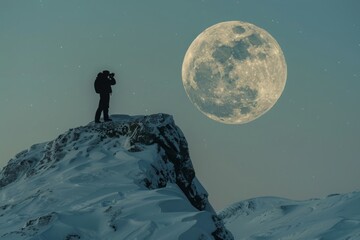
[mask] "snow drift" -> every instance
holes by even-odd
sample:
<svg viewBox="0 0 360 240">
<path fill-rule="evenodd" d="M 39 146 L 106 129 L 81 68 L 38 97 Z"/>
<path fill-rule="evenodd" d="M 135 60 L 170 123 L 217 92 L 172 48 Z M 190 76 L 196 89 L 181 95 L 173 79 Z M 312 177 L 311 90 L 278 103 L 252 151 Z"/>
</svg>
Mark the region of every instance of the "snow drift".
<svg viewBox="0 0 360 240">
<path fill-rule="evenodd" d="M 360 191 L 346 194 L 333 194 L 323 199 L 314 199 L 303 201 L 296 201 L 287 199 L 271 197 L 261 197 L 244 201 L 234 204 L 222 211 L 219 215 L 225 223 L 225 225 L 232 233 L 235 239 L 257 239 L 278 240 L 282 239 L 297 240 L 307 240 L 311 239 L 326 240 L 360 240 Z"/>
<path fill-rule="evenodd" d="M 91 123 L 86 126 L 71 129 L 52 141 L 35 145 L 17 155 L 0 171 L 0 239 L 6 239 L 135 239 L 233 239 L 232 234 L 228 232 L 208 201 L 206 192 L 197 179 L 190 159 L 186 140 L 181 131 L 175 124 L 171 116 L 163 114 L 146 116 L 137 116 L 113 115 L 113 122 L 98 124 Z"/>
</svg>

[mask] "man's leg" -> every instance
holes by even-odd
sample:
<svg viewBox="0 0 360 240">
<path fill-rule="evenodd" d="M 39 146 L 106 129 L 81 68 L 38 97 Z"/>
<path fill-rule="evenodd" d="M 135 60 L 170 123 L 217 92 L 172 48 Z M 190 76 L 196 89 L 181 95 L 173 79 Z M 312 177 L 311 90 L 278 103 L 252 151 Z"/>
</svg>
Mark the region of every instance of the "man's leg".
<svg viewBox="0 0 360 240">
<path fill-rule="evenodd" d="M 104 94 L 103 99 L 103 107 L 104 121 L 110 121 L 109 114 L 108 116 L 109 108 L 110 94 Z"/>
<path fill-rule="evenodd" d="M 100 122 L 100 120 L 102 109 L 102 98 L 100 94 L 100 97 L 98 107 L 96 111 L 95 118 L 95 122 L 98 123 Z"/>
</svg>

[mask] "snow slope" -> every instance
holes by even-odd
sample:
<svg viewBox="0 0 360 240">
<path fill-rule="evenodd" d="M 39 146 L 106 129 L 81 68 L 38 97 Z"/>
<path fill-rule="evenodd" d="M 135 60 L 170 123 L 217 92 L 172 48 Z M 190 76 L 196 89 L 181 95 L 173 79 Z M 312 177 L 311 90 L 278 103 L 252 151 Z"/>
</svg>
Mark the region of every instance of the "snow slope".
<svg viewBox="0 0 360 240">
<path fill-rule="evenodd" d="M 35 145 L 20 153 L 5 166 L 0 173 L 0 239 L 64 239 L 68 240 L 81 239 L 156 239 L 233 239 L 207 200 L 207 194 L 197 179 L 190 158 L 186 141 L 181 131 L 175 124 L 171 116 L 163 114 L 146 116 L 137 116 L 113 115 L 113 122 L 98 124 L 91 123 L 86 126 L 71 129 L 52 141 Z"/>
<path fill-rule="evenodd" d="M 322 199 L 313 199 L 305 201 L 295 201 L 286 199 L 269 197 L 257 198 L 244 201 L 232 205 L 218 214 L 224 221 L 226 227 L 231 231 L 235 239 L 243 239 L 292 240 L 297 240 L 301 239 L 308 240 L 316 239 L 321 240 L 360 240 L 360 191 L 347 194 L 334 194 Z"/>
</svg>

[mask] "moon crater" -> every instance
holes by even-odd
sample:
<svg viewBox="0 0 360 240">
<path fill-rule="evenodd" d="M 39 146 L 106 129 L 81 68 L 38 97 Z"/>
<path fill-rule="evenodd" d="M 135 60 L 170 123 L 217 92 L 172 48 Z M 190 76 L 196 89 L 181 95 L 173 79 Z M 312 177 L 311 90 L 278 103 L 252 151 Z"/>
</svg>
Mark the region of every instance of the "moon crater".
<svg viewBox="0 0 360 240">
<path fill-rule="evenodd" d="M 191 44 L 185 55 L 182 68 L 182 77 L 185 90 L 189 98 L 200 111 L 210 118 L 217 121 L 230 124 L 239 124 L 249 122 L 259 117 L 271 108 L 279 98 L 285 86 L 287 71 L 284 56 L 280 47 L 274 38 L 264 30 L 252 24 L 238 21 L 218 23 L 203 31 Z"/>
</svg>

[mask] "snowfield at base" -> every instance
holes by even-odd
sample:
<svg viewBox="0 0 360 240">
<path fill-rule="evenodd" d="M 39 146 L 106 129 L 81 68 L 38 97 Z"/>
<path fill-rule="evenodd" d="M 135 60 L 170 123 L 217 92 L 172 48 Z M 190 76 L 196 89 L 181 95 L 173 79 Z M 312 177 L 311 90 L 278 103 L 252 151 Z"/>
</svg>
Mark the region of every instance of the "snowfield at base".
<svg viewBox="0 0 360 240">
<path fill-rule="evenodd" d="M 234 204 L 218 214 L 224 220 L 226 228 L 231 231 L 235 239 L 280 240 L 360 240 L 360 191 L 346 194 L 333 194 L 323 199 L 313 199 L 305 201 L 295 201 L 281 198 L 269 197 L 256 198 Z"/>
<path fill-rule="evenodd" d="M 20 153 L 3 168 L 0 174 L 0 240 L 25 239 L 64 239 L 68 240 L 81 239 L 158 239 L 233 239 L 230 233 L 226 230 L 207 200 L 207 194 L 197 179 L 190 160 L 186 141 L 180 130 L 175 125 L 171 116 L 164 114 L 148 116 L 137 116 L 113 115 L 113 122 L 98 124 L 91 123 L 86 126 L 72 129 L 50 142 L 34 145 L 27 150 Z"/>
</svg>

